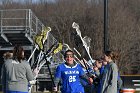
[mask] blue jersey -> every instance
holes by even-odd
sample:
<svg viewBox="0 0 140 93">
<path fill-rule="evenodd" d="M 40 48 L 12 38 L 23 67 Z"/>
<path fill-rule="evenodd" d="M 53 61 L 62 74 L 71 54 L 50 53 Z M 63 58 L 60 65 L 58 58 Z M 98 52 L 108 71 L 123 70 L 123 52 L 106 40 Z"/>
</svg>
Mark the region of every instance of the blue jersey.
<svg viewBox="0 0 140 93">
<path fill-rule="evenodd" d="M 102 84 L 101 80 L 100 80 L 97 91 L 97 93 L 101 93 L 101 90 Z M 101 77 L 104 72 L 105 66 L 103 66 L 99 69 L 100 73 L 100 75 Z"/>
<path fill-rule="evenodd" d="M 67 65 L 64 63 L 60 65 L 59 65 L 56 70 L 55 77 L 56 78 L 61 78 L 62 82 L 62 87 L 61 92 L 64 93 L 84 93 L 84 89 L 80 82 L 80 76 L 84 75 L 84 72 L 82 68 L 79 64 L 74 65 L 76 66 L 71 67 Z"/>
</svg>

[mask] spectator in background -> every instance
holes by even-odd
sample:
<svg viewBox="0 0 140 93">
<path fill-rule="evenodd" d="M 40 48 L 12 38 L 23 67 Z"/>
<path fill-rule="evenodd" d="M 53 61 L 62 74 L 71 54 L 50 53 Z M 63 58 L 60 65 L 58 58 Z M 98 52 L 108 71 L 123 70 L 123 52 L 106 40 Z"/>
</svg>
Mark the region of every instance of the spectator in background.
<svg viewBox="0 0 140 93">
<path fill-rule="evenodd" d="M 99 58 L 100 59 L 96 59 L 95 63 L 94 70 L 96 74 L 94 75 L 96 76 L 94 80 L 95 89 L 96 93 L 100 93 L 101 89 L 101 80 L 104 68 L 103 61 L 103 60 Z"/>
<path fill-rule="evenodd" d="M 11 54 L 9 53 L 6 55 L 5 53 L 5 61 L 2 67 L 2 75 L 1 77 L 3 89 L 3 93 L 28 93 L 28 82 L 34 79 L 33 72 L 32 74 L 31 68 L 29 64 L 25 59 L 24 55 L 24 51 L 22 47 L 17 45 L 17 46 L 14 47 L 13 52 L 13 56 L 8 54 Z"/>
<path fill-rule="evenodd" d="M 118 73 L 118 67 L 117 66 L 114 62 L 117 58 L 118 57 L 114 52 L 110 51 L 105 51 L 104 56 L 104 60 L 108 63 L 103 72 L 103 75 L 101 79 L 102 84 L 101 87 L 101 93 L 117 93 L 117 87 Z"/>
</svg>

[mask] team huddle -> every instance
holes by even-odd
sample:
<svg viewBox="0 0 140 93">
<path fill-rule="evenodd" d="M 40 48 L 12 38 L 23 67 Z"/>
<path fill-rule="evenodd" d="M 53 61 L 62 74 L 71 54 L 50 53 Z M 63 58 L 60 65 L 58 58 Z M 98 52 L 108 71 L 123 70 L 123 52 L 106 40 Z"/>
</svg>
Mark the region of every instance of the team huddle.
<svg viewBox="0 0 140 93">
<path fill-rule="evenodd" d="M 105 51 L 103 57 L 100 59 L 96 59 L 92 66 L 85 67 L 81 64 L 75 61 L 74 54 L 75 53 L 71 50 L 67 50 L 64 54 L 64 56 L 65 62 L 57 66 L 54 77 L 54 86 L 52 87 L 53 91 L 57 91 L 59 90 L 58 85 L 62 86 L 61 87 L 61 93 L 119 93 L 122 83 L 119 73 L 117 65 L 115 63 L 116 57 L 112 51 Z M 37 72 L 32 72 L 29 62 L 26 61 L 24 56 L 24 52 L 23 48 L 19 46 L 15 46 L 12 57 L 7 57 L 6 56 L 5 61 L 2 67 L 2 73 L 1 77 L 3 89 L 3 93 L 28 93 L 28 89 L 29 81 L 30 81 L 34 80 L 34 76 L 39 73 Z M 85 60 L 82 60 L 86 63 L 89 63 Z"/>
</svg>

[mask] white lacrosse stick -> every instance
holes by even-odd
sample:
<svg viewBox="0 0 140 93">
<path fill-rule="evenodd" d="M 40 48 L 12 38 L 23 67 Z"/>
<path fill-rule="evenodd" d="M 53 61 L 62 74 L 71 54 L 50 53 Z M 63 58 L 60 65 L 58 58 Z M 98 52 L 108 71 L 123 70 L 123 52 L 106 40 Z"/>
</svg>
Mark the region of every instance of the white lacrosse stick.
<svg viewBox="0 0 140 93">
<path fill-rule="evenodd" d="M 90 45 L 86 43 L 87 39 L 87 36 L 83 38 L 82 39 L 80 28 L 79 30 L 79 25 L 77 23 L 73 22 L 72 26 L 75 30 L 76 28 L 77 36 L 78 34 L 80 38 L 87 53 L 91 61 L 94 63 L 94 62 L 89 52 L 89 46 L 87 45 Z M 90 41 L 92 40 L 88 38 L 89 42 Z"/>
</svg>

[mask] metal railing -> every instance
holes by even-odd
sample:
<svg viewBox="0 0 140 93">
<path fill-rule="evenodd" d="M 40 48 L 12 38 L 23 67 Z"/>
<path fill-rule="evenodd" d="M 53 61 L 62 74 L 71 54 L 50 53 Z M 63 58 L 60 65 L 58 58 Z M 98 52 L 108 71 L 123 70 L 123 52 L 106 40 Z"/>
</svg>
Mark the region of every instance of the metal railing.
<svg viewBox="0 0 140 93">
<path fill-rule="evenodd" d="M 21 30 L 25 30 L 27 34 L 28 33 L 31 37 L 32 34 L 36 34 L 40 32 L 41 32 L 44 27 L 43 23 L 40 21 L 30 9 L 10 9 L 6 10 L 0 10 L 0 21 L 1 33 L 4 32 L 6 32 L 8 30 L 12 30 L 16 31 Z M 13 33 L 11 32 L 13 31 L 9 32 L 9 33 Z"/>
</svg>

